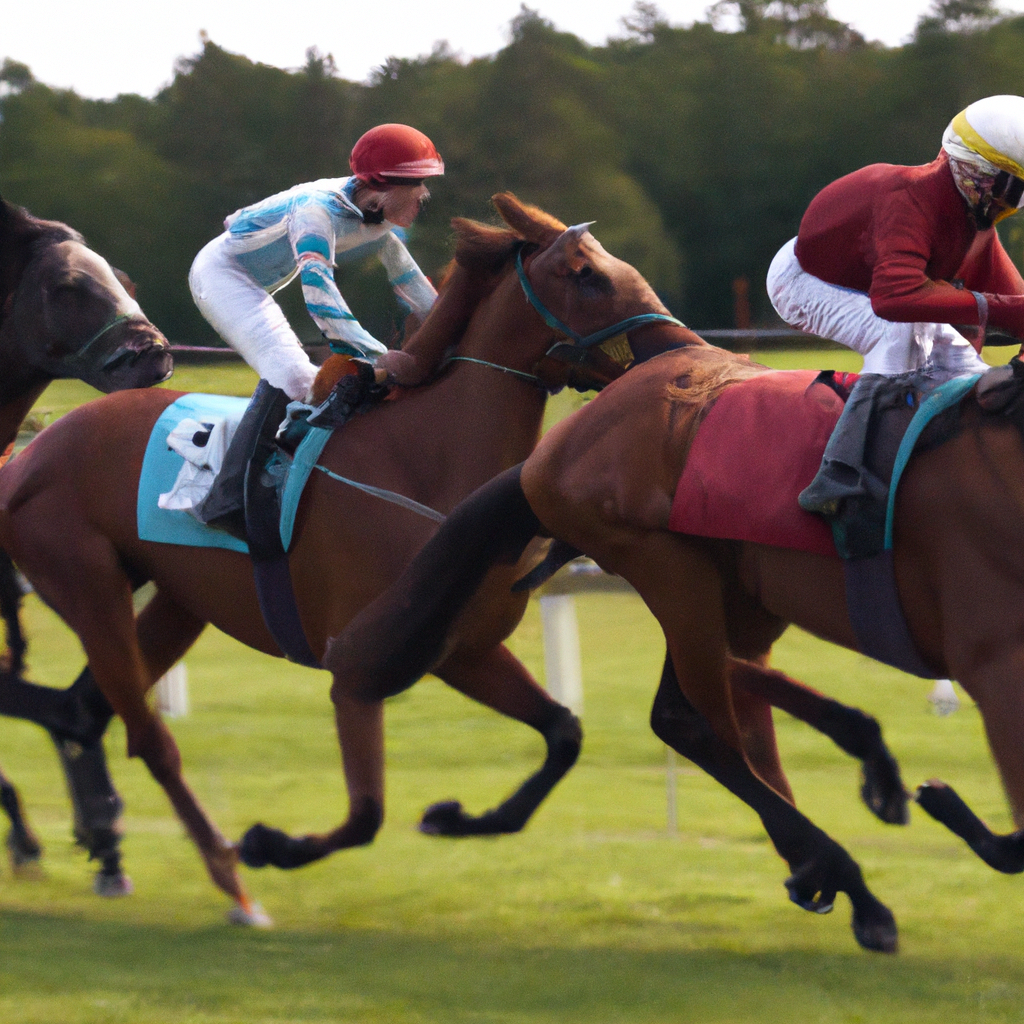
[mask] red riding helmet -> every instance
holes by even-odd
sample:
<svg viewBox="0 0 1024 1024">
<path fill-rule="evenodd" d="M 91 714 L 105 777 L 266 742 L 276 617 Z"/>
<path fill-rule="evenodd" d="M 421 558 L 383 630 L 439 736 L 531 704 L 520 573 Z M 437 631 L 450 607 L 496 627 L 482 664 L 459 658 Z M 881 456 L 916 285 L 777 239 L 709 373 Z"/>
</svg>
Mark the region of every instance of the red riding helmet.
<svg viewBox="0 0 1024 1024">
<path fill-rule="evenodd" d="M 418 130 L 404 124 L 390 123 L 374 127 L 361 136 L 353 148 L 350 159 L 351 170 L 360 180 L 377 185 L 417 182 L 426 177 L 444 175 L 444 163 L 430 139 Z"/>
</svg>

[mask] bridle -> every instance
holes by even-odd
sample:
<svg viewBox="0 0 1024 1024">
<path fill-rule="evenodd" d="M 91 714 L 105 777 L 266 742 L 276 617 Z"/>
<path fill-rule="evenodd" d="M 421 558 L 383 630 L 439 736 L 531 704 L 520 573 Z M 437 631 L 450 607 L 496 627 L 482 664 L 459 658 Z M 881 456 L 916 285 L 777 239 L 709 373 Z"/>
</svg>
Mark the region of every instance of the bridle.
<svg viewBox="0 0 1024 1024">
<path fill-rule="evenodd" d="M 70 353 L 60 361 L 66 367 L 85 363 L 86 353 L 110 331 L 121 324 L 131 322 L 148 323 L 147 318 L 139 311 L 116 316 L 105 324 L 75 352 Z M 112 353 L 99 369 L 103 369 L 120 357 L 122 353 Z"/>
<path fill-rule="evenodd" d="M 523 247 L 520 246 L 516 259 L 516 269 L 521 286 L 528 301 L 550 327 L 573 340 L 574 344 L 582 348 L 589 349 L 611 338 L 629 331 L 641 325 L 653 322 L 666 322 L 678 326 L 685 326 L 681 321 L 669 315 L 657 313 L 639 314 L 585 336 L 579 334 L 556 317 L 542 302 L 533 289 L 525 270 L 522 259 Z M 554 347 L 548 354 L 553 352 Z"/>
<path fill-rule="evenodd" d="M 571 345 L 559 342 L 550 347 L 543 358 L 551 358 L 564 363 L 585 364 L 589 358 L 591 350 L 612 338 L 624 335 L 631 330 L 650 323 L 659 322 L 685 327 L 681 321 L 671 315 L 656 313 L 637 314 L 585 336 L 575 331 L 556 316 L 544 305 L 530 283 L 523 262 L 523 251 L 528 243 L 523 242 L 517 247 L 516 260 L 516 272 L 526 299 L 548 326 L 571 340 Z M 475 358 L 455 355 L 448 362 L 462 361 L 486 366 L 514 376 L 536 386 L 549 393 L 560 388 L 553 388 L 545 383 L 536 375 Z"/>
</svg>

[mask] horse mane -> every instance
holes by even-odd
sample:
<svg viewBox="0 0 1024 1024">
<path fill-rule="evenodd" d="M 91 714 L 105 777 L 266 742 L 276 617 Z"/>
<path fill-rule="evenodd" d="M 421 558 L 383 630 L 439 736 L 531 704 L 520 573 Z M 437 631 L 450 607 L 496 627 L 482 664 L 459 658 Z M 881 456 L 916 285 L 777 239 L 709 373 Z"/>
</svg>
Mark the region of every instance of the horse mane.
<svg viewBox="0 0 1024 1024">
<path fill-rule="evenodd" d="M 694 362 L 687 370 L 685 376 L 669 382 L 666 386 L 668 398 L 674 402 L 703 405 L 713 402 L 727 386 L 759 375 L 769 369 L 751 360 L 749 356 L 730 352 L 713 346 L 694 348 Z"/>
<path fill-rule="evenodd" d="M 684 449 L 688 451 L 698 428 L 716 400 L 728 385 L 754 377 L 769 369 L 753 361 L 747 356 L 734 353 L 709 345 L 705 347 L 695 347 L 689 351 L 693 360 L 683 374 L 665 383 L 665 394 L 670 404 L 670 414 L 674 431 L 685 417 L 689 418 L 688 426 L 679 437 Z"/>
</svg>

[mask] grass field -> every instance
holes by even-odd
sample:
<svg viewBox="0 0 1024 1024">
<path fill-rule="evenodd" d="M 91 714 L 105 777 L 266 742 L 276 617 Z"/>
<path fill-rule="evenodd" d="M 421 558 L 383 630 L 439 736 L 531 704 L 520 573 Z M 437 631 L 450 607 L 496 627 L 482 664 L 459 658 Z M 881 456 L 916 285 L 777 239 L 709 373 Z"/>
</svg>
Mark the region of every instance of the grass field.
<svg viewBox="0 0 1024 1024">
<path fill-rule="evenodd" d="M 820 736 L 782 714 L 776 716 L 783 756 L 801 807 L 857 857 L 873 890 L 893 909 L 901 928 L 901 951 L 895 958 L 863 953 L 852 939 L 845 896 L 830 917 L 810 916 L 788 903 L 782 884 L 786 872 L 755 816 L 700 773 L 680 769 L 678 833 L 666 831 L 664 749 L 648 731 L 647 716 L 663 652 L 658 630 L 638 600 L 627 595 L 590 595 L 578 601 L 584 665 L 586 741 L 580 762 L 522 835 L 491 840 L 440 841 L 414 831 L 420 810 L 434 800 L 459 797 L 475 812 L 494 804 L 540 762 L 541 740 L 428 679 L 388 704 L 388 818 L 375 844 L 293 873 L 246 871 L 247 880 L 277 924 L 270 932 L 237 931 L 222 923 L 226 901 L 213 889 L 160 792 L 139 763 L 123 757 L 123 731 L 115 723 L 106 739 L 115 779 L 127 799 L 125 857 L 138 891 L 126 901 L 102 902 L 89 892 L 92 870 L 71 844 L 68 810 L 55 757 L 44 734 L 23 722 L 0 722 L 2 764 L 18 784 L 47 851 L 42 878 L 16 879 L 0 868 L 0 1023 L 75 1024 L 82 1022 L 365 1022 L 554 1024 L 558 1022 L 978 1022 L 1024 1020 L 1024 965 L 1019 939 L 1022 881 L 990 872 L 958 841 L 914 809 L 909 829 L 882 826 L 858 803 L 856 766 Z M 294 831 L 324 829 L 342 819 L 344 796 L 325 675 L 260 656 L 210 629 L 187 659 L 193 712 L 173 723 L 190 781 L 224 830 L 235 838 L 257 819 Z M 995 828 L 1011 827 L 971 703 L 947 719 L 931 714 L 927 684 L 790 630 L 776 648 L 775 665 L 879 716 L 910 786 L 937 775 L 953 783 Z M 45 609 L 29 600 L 32 677 L 64 685 L 81 667 L 76 643 Z M 534 602 L 510 644 L 540 678 L 544 674 L 539 615 Z M 242 371 L 188 370 L 176 386 L 244 392 L 249 380 Z M 55 414 L 80 400 L 76 387 L 60 385 L 43 397 Z M 561 395 L 554 416 L 579 399 Z M 793 360 L 813 366 L 814 353 L 801 352 Z"/>
</svg>

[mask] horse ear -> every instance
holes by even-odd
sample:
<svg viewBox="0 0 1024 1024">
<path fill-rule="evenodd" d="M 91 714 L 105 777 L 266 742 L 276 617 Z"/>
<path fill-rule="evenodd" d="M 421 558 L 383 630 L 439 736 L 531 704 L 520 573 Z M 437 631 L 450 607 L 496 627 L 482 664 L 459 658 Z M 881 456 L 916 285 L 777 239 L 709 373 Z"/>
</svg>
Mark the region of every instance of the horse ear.
<svg viewBox="0 0 1024 1024">
<path fill-rule="evenodd" d="M 566 230 L 566 225 L 553 216 L 534 206 L 523 203 L 510 193 L 499 193 L 491 197 L 492 201 L 505 222 L 527 241 L 542 245 L 550 244 Z"/>
</svg>

